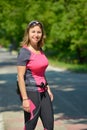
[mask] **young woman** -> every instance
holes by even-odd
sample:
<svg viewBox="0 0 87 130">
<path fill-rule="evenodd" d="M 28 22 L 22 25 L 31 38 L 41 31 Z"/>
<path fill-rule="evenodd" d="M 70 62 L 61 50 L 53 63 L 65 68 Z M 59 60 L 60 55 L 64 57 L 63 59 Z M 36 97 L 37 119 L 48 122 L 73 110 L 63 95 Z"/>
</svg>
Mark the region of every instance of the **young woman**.
<svg viewBox="0 0 87 130">
<path fill-rule="evenodd" d="M 40 117 L 44 128 L 44 130 L 53 130 L 54 124 L 53 109 L 52 105 L 53 95 L 48 84 L 45 76 L 45 72 L 48 65 L 48 60 L 45 55 L 42 49 L 42 47 L 44 43 L 44 32 L 42 23 L 41 23 L 37 21 L 33 21 L 29 23 L 26 29 L 22 43 L 22 47 L 18 55 L 17 62 L 18 81 L 18 83 L 20 91 L 20 95 L 22 100 L 22 104 L 24 111 L 25 126 L 24 130 L 35 130 L 36 125 L 39 117 Z"/>
</svg>

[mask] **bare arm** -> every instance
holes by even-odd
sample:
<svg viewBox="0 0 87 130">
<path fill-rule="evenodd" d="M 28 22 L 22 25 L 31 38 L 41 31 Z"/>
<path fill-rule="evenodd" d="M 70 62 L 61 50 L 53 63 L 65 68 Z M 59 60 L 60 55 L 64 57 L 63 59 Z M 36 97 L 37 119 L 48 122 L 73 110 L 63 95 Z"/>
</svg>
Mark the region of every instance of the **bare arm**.
<svg viewBox="0 0 87 130">
<path fill-rule="evenodd" d="M 26 92 L 25 84 L 24 80 L 24 76 L 26 68 L 25 66 L 18 66 L 17 68 L 18 74 L 18 78 L 19 88 L 21 93 L 22 99 L 27 99 L 28 98 Z"/>
<path fill-rule="evenodd" d="M 26 70 L 26 66 L 17 66 L 18 76 L 18 81 L 19 87 L 21 94 L 23 102 L 23 104 L 22 105 L 25 111 L 29 111 L 30 109 L 29 110 L 30 106 L 29 108 L 29 102 L 28 97 L 26 92 L 26 88 L 24 79 L 24 75 Z"/>
<path fill-rule="evenodd" d="M 51 99 L 51 101 L 53 101 L 53 97 L 54 98 L 50 88 L 48 84 L 47 86 L 49 95 Z"/>
</svg>

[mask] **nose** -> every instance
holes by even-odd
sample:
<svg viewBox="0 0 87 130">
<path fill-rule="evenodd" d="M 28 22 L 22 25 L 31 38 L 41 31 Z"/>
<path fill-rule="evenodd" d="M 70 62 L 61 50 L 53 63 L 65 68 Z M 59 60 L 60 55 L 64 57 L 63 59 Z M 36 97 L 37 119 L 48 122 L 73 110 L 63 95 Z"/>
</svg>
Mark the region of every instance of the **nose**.
<svg viewBox="0 0 87 130">
<path fill-rule="evenodd" d="M 38 32 L 35 32 L 35 35 L 38 36 Z"/>
</svg>

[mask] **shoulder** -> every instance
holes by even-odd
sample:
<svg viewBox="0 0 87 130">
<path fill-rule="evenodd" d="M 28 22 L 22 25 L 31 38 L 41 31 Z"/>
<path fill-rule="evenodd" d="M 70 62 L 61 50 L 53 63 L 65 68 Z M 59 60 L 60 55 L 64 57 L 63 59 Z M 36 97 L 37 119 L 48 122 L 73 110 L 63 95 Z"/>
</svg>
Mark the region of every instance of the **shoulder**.
<svg viewBox="0 0 87 130">
<path fill-rule="evenodd" d="M 25 48 L 21 48 L 18 54 L 17 61 L 17 65 L 20 65 L 25 66 L 30 59 L 31 54 L 30 51 Z"/>
<path fill-rule="evenodd" d="M 23 47 L 19 50 L 18 56 L 19 55 L 28 56 L 26 55 L 30 56 L 31 54 L 31 52 L 27 49 Z"/>
<path fill-rule="evenodd" d="M 20 53 L 26 53 L 30 54 L 30 51 L 24 47 L 22 47 L 19 52 Z"/>
<path fill-rule="evenodd" d="M 22 47 L 19 52 L 18 54 L 18 58 L 26 59 L 30 57 L 31 56 L 31 52 L 27 49 L 23 47 Z"/>
</svg>

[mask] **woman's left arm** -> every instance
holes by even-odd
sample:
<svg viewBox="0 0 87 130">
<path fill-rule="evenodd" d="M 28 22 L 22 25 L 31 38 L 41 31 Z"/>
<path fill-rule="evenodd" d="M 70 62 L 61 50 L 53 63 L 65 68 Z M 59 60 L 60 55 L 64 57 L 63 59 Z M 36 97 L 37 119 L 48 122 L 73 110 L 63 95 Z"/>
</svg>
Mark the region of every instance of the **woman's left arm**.
<svg viewBox="0 0 87 130">
<path fill-rule="evenodd" d="M 54 97 L 52 92 L 48 84 L 47 86 L 48 90 L 47 90 L 51 99 L 52 102 Z"/>
</svg>

